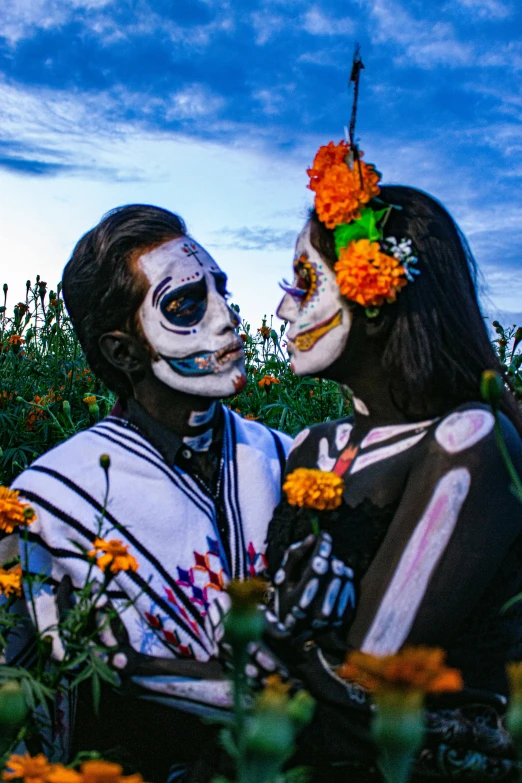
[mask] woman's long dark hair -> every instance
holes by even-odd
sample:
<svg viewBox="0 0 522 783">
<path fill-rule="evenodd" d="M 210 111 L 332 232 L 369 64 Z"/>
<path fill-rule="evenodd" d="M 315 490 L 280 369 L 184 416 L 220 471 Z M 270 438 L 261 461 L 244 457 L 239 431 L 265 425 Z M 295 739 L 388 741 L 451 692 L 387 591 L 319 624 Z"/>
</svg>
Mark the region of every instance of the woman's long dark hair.
<svg viewBox="0 0 522 783">
<path fill-rule="evenodd" d="M 419 276 L 398 293 L 396 303 L 383 305 L 373 328 L 385 337 L 382 361 L 384 370 L 393 383 L 392 392 L 398 406 L 407 412 L 409 400 L 424 400 L 427 409 L 439 413 L 463 403 L 480 400 L 480 381 L 482 372 L 488 368 L 502 372 L 490 340 L 478 302 L 476 287 L 477 267 L 467 241 L 452 218 L 440 203 L 422 191 L 404 186 L 382 186 L 380 196 L 384 202 L 399 207 L 392 210 L 386 222 L 384 234 L 398 239 L 410 238 L 418 256 Z M 333 232 L 325 227 L 313 211 L 310 218 L 312 243 L 332 267 L 336 260 Z M 522 414 L 512 394 L 506 390 L 500 406 L 522 436 Z"/>
</svg>

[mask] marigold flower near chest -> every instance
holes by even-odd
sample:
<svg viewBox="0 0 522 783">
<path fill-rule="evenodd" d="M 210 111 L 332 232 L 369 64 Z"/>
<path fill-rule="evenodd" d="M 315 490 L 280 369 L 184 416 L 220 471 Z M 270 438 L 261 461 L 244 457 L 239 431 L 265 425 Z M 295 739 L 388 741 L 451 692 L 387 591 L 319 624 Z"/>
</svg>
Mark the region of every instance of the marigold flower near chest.
<svg viewBox="0 0 522 783">
<path fill-rule="evenodd" d="M 7 762 L 6 767 L 1 777 L 5 781 L 20 779 L 27 783 L 45 783 L 47 776 L 51 769 L 51 766 L 46 757 L 42 754 L 32 757 L 27 752 L 23 755 L 13 754 Z"/>
<path fill-rule="evenodd" d="M 19 492 L 0 485 L 0 530 L 10 535 L 16 528 L 23 527 L 35 521 L 36 515 L 34 511 L 28 503 L 22 502 L 19 498 Z"/>
<path fill-rule="evenodd" d="M 81 774 L 75 770 L 66 767 L 61 764 L 53 764 L 51 770 L 47 776 L 47 783 L 83 783 L 83 778 Z"/>
<path fill-rule="evenodd" d="M 396 654 L 380 657 L 356 651 L 351 652 L 345 662 L 336 672 L 343 679 L 358 683 L 369 690 L 376 693 L 386 691 L 418 691 L 425 693 L 460 691 L 464 685 L 459 670 L 445 666 L 446 653 L 441 648 L 420 647 L 405 647 Z"/>
<path fill-rule="evenodd" d="M 137 571 L 139 566 L 133 555 L 128 552 L 128 545 L 123 544 L 122 540 L 115 539 L 107 540 L 100 538 L 96 538 L 94 542 L 94 548 L 87 553 L 91 557 L 97 558 L 97 565 L 104 572 L 109 571 L 116 574 L 122 571 Z"/>
<path fill-rule="evenodd" d="M 92 760 L 84 763 L 81 767 L 82 776 L 85 783 L 118 783 L 121 779 L 123 770 L 120 764 L 99 760 Z"/>
<path fill-rule="evenodd" d="M 8 597 L 15 596 L 21 596 L 22 592 L 22 567 L 18 565 L 10 569 L 6 569 L 0 568 L 0 593 Z"/>
<path fill-rule="evenodd" d="M 333 473 L 323 471 L 316 469 L 298 468 L 287 476 L 282 488 L 290 505 L 317 510 L 333 510 L 340 506 L 344 489 L 344 482 L 342 478 Z"/>
</svg>

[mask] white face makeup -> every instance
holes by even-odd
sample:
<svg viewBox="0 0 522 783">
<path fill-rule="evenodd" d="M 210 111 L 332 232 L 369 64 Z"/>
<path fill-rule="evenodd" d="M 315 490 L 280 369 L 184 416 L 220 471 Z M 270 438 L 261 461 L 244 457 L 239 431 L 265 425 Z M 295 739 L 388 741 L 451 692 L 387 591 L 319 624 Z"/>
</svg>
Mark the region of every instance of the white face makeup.
<svg viewBox="0 0 522 783">
<path fill-rule="evenodd" d="M 187 393 L 216 398 L 233 395 L 246 384 L 243 343 L 235 332 L 239 320 L 226 301 L 226 276 L 206 251 L 189 237 L 184 236 L 170 241 L 141 256 L 137 263 L 151 284 L 139 313 L 140 320 L 145 335 L 158 357 L 152 364 L 152 369 L 157 378 L 172 388 Z"/>
<path fill-rule="evenodd" d="M 352 316 L 346 301 L 341 295 L 336 282 L 336 276 L 310 242 L 310 227 L 308 223 L 298 237 L 294 262 L 294 282 L 290 285 L 285 282 L 282 286 L 286 293 L 277 310 L 278 317 L 288 321 L 290 325 L 287 335 L 291 366 L 297 376 L 312 375 L 329 367 L 341 354 L 346 344 L 352 321 Z"/>
</svg>

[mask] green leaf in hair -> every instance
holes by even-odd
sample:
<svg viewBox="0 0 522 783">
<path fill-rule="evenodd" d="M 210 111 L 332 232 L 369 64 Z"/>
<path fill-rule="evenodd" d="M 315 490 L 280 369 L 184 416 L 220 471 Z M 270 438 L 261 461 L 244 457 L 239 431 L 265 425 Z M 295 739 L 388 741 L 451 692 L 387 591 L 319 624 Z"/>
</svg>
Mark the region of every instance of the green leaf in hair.
<svg viewBox="0 0 522 783">
<path fill-rule="evenodd" d="M 371 241 L 376 241 L 383 236 L 382 231 L 377 225 L 388 212 L 388 208 L 376 211 L 368 207 L 362 209 L 360 218 L 348 224 L 342 224 L 336 227 L 334 231 L 334 236 L 337 255 L 339 255 L 341 249 L 348 246 L 350 242 L 362 239 L 367 239 Z"/>
</svg>

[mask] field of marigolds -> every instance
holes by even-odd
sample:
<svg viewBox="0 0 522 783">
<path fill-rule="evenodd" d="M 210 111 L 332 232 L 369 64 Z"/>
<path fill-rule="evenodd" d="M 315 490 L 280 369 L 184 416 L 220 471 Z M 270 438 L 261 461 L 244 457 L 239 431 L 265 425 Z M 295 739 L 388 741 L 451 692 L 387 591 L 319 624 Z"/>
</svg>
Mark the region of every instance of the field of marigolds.
<svg viewBox="0 0 522 783">
<path fill-rule="evenodd" d="M 27 283 L 24 301 L 10 302 L 8 285 L 4 283 L 0 308 L 0 484 L 8 485 L 18 473 L 43 452 L 109 413 L 115 401 L 115 396 L 100 384 L 89 369 L 71 326 L 60 292 L 60 283 L 53 290 L 38 275 L 36 281 Z M 285 351 L 284 326 L 265 318 L 262 323 L 253 325 L 243 320 L 240 329 L 246 352 L 248 384 L 240 394 L 225 403 L 246 418 L 253 418 L 290 434 L 295 434 L 311 423 L 338 418 L 351 413 L 351 403 L 347 394 L 335 383 L 313 378 L 297 378 L 290 369 Z M 522 327 L 503 327 L 495 321 L 495 347 L 512 380 L 518 397 L 522 400 L 522 352 Z"/>
<path fill-rule="evenodd" d="M 84 749 L 66 766 L 52 761 L 54 736 L 60 725 L 60 706 L 83 680 L 90 681 L 94 708 L 99 707 L 102 682 L 117 688 L 119 680 L 106 661 L 111 648 L 103 645 L 102 634 L 119 616 L 109 602 L 93 628 L 92 609 L 103 598 L 115 573 L 139 566 L 118 540 L 105 541 L 106 511 L 109 488 L 110 457 L 101 454 L 100 463 L 106 478 L 105 500 L 97 521 L 97 537 L 92 551 L 77 547 L 88 566 L 84 585 L 74 587 L 74 599 L 53 628 L 64 644 L 64 657 L 55 660 L 50 654 L 48 629 L 32 628 L 24 605 L 36 616 L 34 597 L 48 582 L 45 574 L 22 569 L 19 554 L 11 552 L 0 569 L 0 769 L 1 780 L 32 783 L 145 783 L 138 770 L 128 778 L 116 758 L 102 759 L 97 752 Z M 7 534 L 17 531 L 27 561 L 33 508 L 6 488 L 20 471 L 46 450 L 110 413 L 116 397 L 97 381 L 86 363 L 61 298 L 60 284 L 53 290 L 40 278 L 27 282 L 24 301 L 10 301 L 8 285 L 4 283 L 0 309 L 0 489 L 3 500 L 0 528 Z M 232 658 L 233 716 L 222 729 L 221 741 L 235 767 L 235 783 L 304 783 L 310 779 L 305 768 L 282 769 L 292 753 L 295 738 L 314 713 L 314 699 L 304 690 L 291 694 L 287 685 L 274 674 L 260 693 L 249 692 L 244 674 L 250 645 L 263 637 L 264 620 L 258 606 L 267 586 L 256 579 L 229 584 L 232 607 L 225 622 L 225 636 Z M 444 667 L 444 651 L 430 648 L 408 648 L 382 659 L 356 652 L 352 653 L 338 675 L 351 681 L 371 685 L 378 716 L 372 730 L 386 783 L 405 783 L 424 730 L 422 706 L 425 695 L 441 689 L 458 691 L 463 686 L 458 672 Z M 339 385 L 316 378 L 298 378 L 291 372 L 285 350 L 285 328 L 265 318 L 259 325 L 242 321 L 238 332 L 245 345 L 248 383 L 242 392 L 225 403 L 240 414 L 293 434 L 310 424 L 350 414 L 352 401 Z M 522 402 L 522 327 L 493 324 L 495 349 L 518 397 Z M 522 663 L 508 667 L 513 697 L 507 722 L 518 748 L 522 749 Z M 13 659 L 6 664 L 7 639 L 20 633 L 34 637 L 32 661 Z M 483 394 L 491 387 L 503 383 L 496 373 L 488 372 L 482 378 Z M 517 495 L 522 501 L 522 485 L 518 476 L 512 476 Z M 306 507 L 312 515 L 319 506 L 310 502 Z M 231 783 L 223 777 L 215 778 L 212 783 Z"/>
<path fill-rule="evenodd" d="M 38 276 L 36 281 L 27 281 L 25 300 L 11 302 L 8 285 L 4 283 L 0 303 L 0 484 L 9 485 L 16 475 L 43 452 L 109 413 L 115 401 L 114 395 L 101 385 L 90 371 L 74 334 L 60 294 L 60 284 L 53 289 Z M 351 412 L 350 400 L 337 384 L 311 378 L 299 379 L 290 370 L 285 352 L 284 327 L 265 319 L 254 326 L 243 320 L 240 334 L 245 343 L 248 383 L 245 389 L 236 397 L 225 402 L 244 417 L 253 418 L 293 435 L 312 422 L 338 418 Z"/>
</svg>

